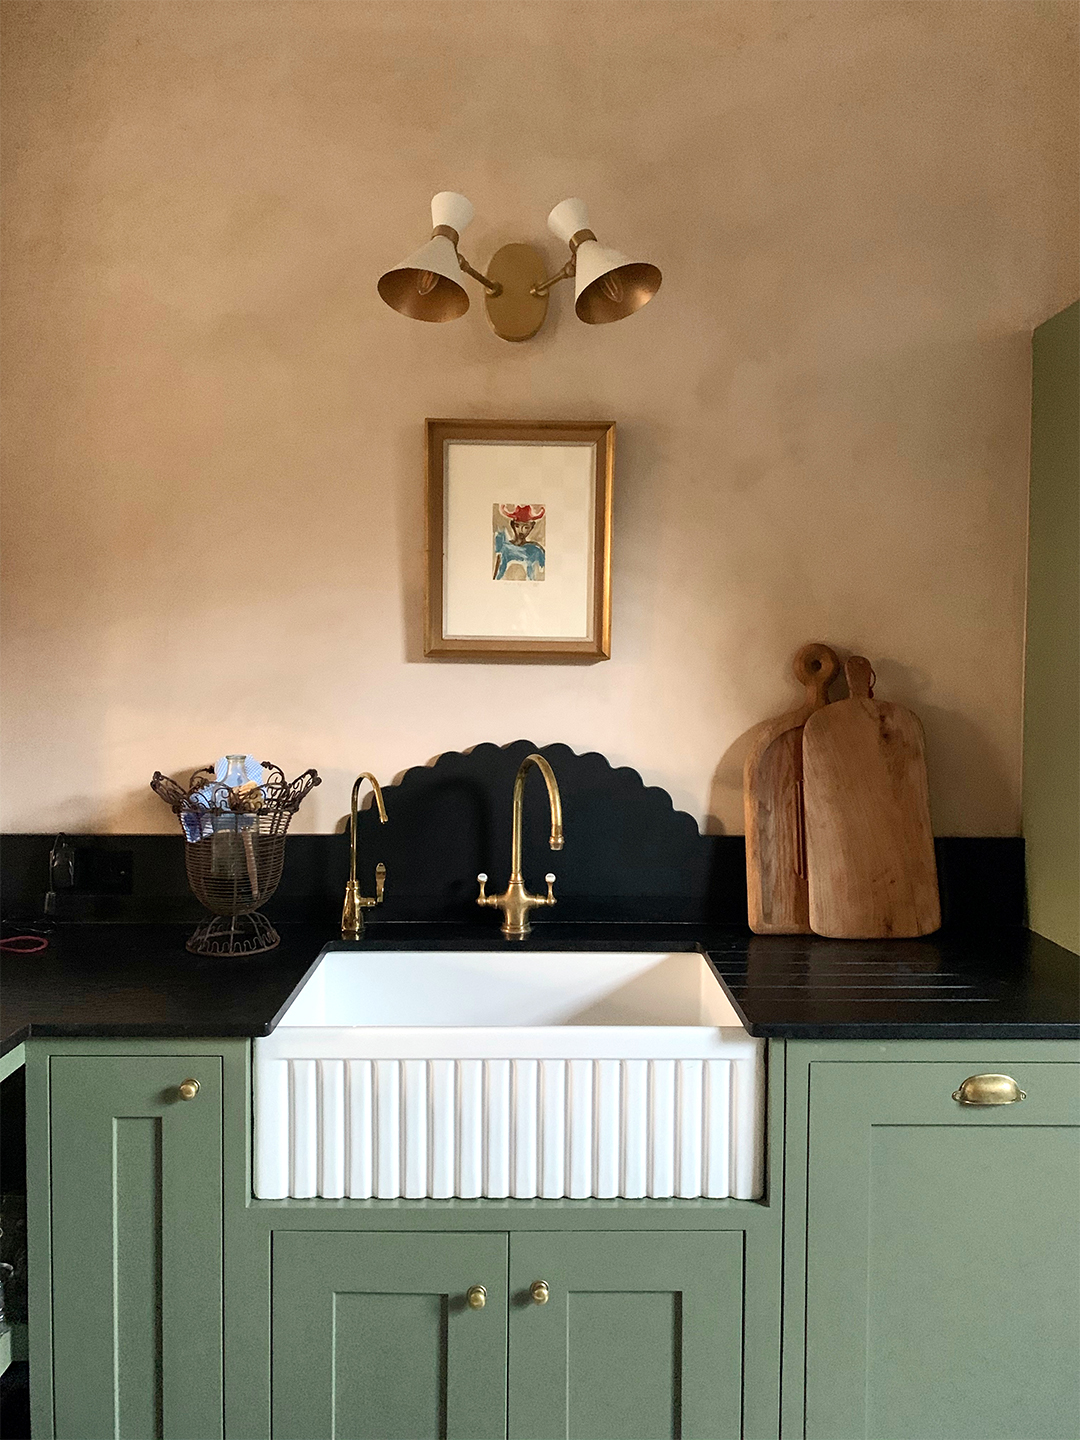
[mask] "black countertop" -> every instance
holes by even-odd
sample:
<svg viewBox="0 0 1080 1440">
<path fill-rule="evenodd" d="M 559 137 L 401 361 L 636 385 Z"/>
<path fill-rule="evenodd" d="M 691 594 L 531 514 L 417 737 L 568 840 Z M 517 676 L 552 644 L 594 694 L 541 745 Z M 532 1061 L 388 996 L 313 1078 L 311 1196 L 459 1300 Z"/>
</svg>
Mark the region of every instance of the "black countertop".
<svg viewBox="0 0 1080 1440">
<path fill-rule="evenodd" d="M 509 946 L 495 926 L 408 922 L 371 923 L 366 938 L 352 946 L 331 940 L 329 949 L 512 949 L 526 965 L 530 953 L 547 950 L 701 950 L 706 953 L 752 1035 L 767 1037 L 834 1039 L 1080 1039 L 1080 956 L 1019 927 L 988 932 L 943 932 L 920 940 L 865 942 L 753 935 L 744 929 L 665 924 L 562 923 L 544 920 L 526 942 Z M 30 1037 L 212 1037 L 265 1035 L 271 1031 L 327 945 L 325 926 L 281 925 L 282 946 L 263 955 L 232 960 L 191 955 L 184 948 L 189 925 L 73 923 L 56 925 L 46 951 L 31 955 L 4 954 L 0 1054 Z"/>
</svg>

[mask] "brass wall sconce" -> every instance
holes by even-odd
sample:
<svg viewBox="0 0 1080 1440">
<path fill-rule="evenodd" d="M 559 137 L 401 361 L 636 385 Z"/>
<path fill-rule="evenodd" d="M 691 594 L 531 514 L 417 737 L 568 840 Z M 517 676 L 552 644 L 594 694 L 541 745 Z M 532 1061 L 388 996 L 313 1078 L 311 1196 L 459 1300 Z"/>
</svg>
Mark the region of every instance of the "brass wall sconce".
<svg viewBox="0 0 1080 1440">
<path fill-rule="evenodd" d="M 485 305 L 489 322 L 498 337 L 515 342 L 527 340 L 538 332 L 546 318 L 549 290 L 562 279 L 575 280 L 575 313 L 585 323 L 600 324 L 622 319 L 644 306 L 661 286 L 661 271 L 653 264 L 634 260 L 600 244 L 589 226 L 585 202 L 575 198 L 562 201 L 548 214 L 548 228 L 570 248 L 570 258 L 558 272 L 545 278 L 544 256 L 529 244 L 515 243 L 502 246 L 492 258 L 485 275 L 473 268 L 457 250 L 460 235 L 474 217 L 474 208 L 464 195 L 442 191 L 431 199 L 433 234 L 424 246 L 379 278 L 378 291 L 387 305 L 410 318 L 437 323 L 455 319 L 469 309 L 469 296 L 459 278 L 464 271 L 485 288 Z"/>
</svg>

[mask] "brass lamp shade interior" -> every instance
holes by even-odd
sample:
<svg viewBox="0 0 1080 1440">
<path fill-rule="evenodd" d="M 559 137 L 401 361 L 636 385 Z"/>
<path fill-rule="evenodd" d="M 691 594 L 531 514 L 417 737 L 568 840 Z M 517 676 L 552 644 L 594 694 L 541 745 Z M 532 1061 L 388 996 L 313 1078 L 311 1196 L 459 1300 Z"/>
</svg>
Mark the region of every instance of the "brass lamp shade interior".
<svg viewBox="0 0 1080 1440">
<path fill-rule="evenodd" d="M 453 320 L 466 313 L 469 307 L 469 297 L 463 286 L 446 276 L 430 271 L 413 268 L 402 268 L 389 271 L 378 281 L 378 291 L 382 299 L 395 310 L 409 318 L 436 323 Z"/>
<path fill-rule="evenodd" d="M 631 262 L 609 271 L 588 283 L 576 297 L 575 311 L 579 319 L 588 324 L 608 323 L 627 317 L 645 305 L 659 289 L 662 277 L 659 268 L 647 262 Z"/>
</svg>

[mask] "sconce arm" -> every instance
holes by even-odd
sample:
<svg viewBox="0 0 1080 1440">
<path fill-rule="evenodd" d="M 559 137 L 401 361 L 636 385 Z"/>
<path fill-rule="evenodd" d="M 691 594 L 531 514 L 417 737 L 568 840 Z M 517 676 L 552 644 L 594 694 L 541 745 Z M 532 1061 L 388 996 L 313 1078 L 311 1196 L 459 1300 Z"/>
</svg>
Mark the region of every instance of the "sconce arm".
<svg viewBox="0 0 1080 1440">
<path fill-rule="evenodd" d="M 459 252 L 458 261 L 461 269 L 484 286 L 490 295 L 494 297 L 502 294 L 503 287 L 498 283 L 493 281 L 472 267 Z"/>
<path fill-rule="evenodd" d="M 563 267 L 553 276 L 532 287 L 529 293 L 537 297 L 546 295 L 555 284 L 565 279 L 573 278 L 576 270 L 576 256 L 572 255 Z"/>
</svg>

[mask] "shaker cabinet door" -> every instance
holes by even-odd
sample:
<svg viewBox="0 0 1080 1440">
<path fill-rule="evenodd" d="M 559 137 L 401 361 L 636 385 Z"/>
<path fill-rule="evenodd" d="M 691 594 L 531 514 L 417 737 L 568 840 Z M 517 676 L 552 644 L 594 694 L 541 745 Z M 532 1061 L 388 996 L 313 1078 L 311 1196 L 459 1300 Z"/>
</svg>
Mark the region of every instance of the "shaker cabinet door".
<svg viewBox="0 0 1080 1440">
<path fill-rule="evenodd" d="M 272 1440 L 503 1440 L 506 1421 L 506 1302 L 507 1236 L 503 1234 L 276 1232 L 273 1239 L 272 1357 Z M 473 1287 L 484 1287 L 484 1306 L 472 1309 L 467 1296 Z"/>
<path fill-rule="evenodd" d="M 814 1062 L 810 1068 L 806 1297 L 806 1440 L 1077 1440 L 1080 1428 L 1080 1067 L 1066 1063 L 996 1064 Z M 1027 1097 L 1014 1104 L 962 1106 L 951 1097 L 969 1076 L 1007 1070 Z"/>
<path fill-rule="evenodd" d="M 222 1434 L 222 1071 L 219 1056 L 51 1057 L 50 1066 L 53 1386 L 56 1440 L 219 1440 Z M 182 1099 L 178 1088 L 187 1079 L 198 1079 L 198 1092 L 191 1101 Z"/>
<path fill-rule="evenodd" d="M 509 1355 L 511 1440 L 735 1440 L 741 1436 L 742 1393 L 743 1233 L 579 1232 L 567 1234 L 514 1234 L 511 1238 Z M 531 1287 L 546 1284 L 547 1301 L 537 1304 Z"/>
</svg>

